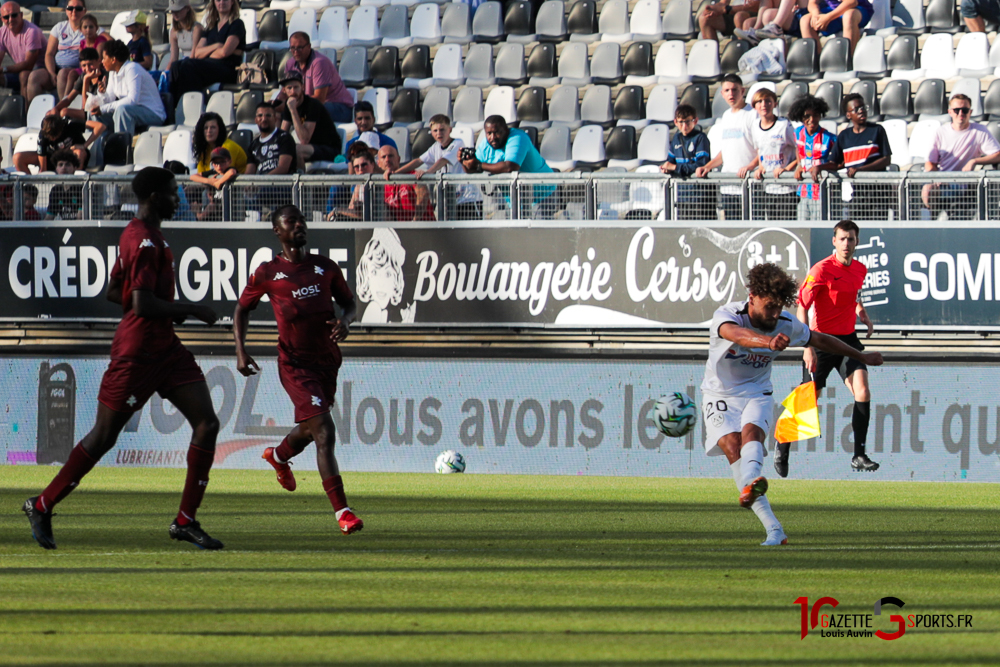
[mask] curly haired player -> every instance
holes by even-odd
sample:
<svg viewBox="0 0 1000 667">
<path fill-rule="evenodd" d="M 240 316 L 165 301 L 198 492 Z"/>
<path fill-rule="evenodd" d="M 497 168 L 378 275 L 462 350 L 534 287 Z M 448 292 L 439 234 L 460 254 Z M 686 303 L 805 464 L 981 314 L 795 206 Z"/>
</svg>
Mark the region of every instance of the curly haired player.
<svg viewBox="0 0 1000 667">
<path fill-rule="evenodd" d="M 847 356 L 871 366 L 883 364 L 881 354 L 877 352 L 864 353 L 831 336 L 813 331 L 785 309 L 796 303 L 797 287 L 796 282 L 775 264 L 766 263 L 752 267 L 747 276 L 748 300 L 726 304 L 716 310 L 711 324 L 709 354 L 702 386 L 702 406 L 706 429 L 705 449 L 709 456 L 726 455 L 739 492 L 739 506 L 753 510 L 768 532 L 762 546 L 787 545 L 787 539 L 782 526 L 773 513 L 765 495 L 769 483 L 761 474 L 765 451 L 763 443 L 770 428 L 773 412 L 773 392 L 770 378 L 772 362 L 785 348 L 810 346 L 832 354 Z"/>
<path fill-rule="evenodd" d="M 333 507 L 341 531 L 346 535 L 362 530 L 363 522 L 348 507 L 339 468 L 334 454 L 335 428 L 330 411 L 334 399 L 342 356 L 337 343 L 345 339 L 356 316 L 356 301 L 338 265 L 330 259 L 307 252 L 307 226 L 303 214 L 295 205 L 277 208 L 272 215 L 273 230 L 283 249 L 273 260 L 259 266 L 241 295 L 234 314 L 234 331 L 238 371 L 245 376 L 253 375 L 261 370 L 244 346 L 250 314 L 265 294 L 269 296 L 279 326 L 278 365 L 281 383 L 294 403 L 296 425 L 277 447 L 264 449 L 263 458 L 275 468 L 278 482 L 289 491 L 294 491 L 297 484 L 288 462 L 312 442 L 316 443 L 318 467 L 324 489 Z M 343 313 L 337 318 L 333 305 L 335 300 Z"/>
</svg>

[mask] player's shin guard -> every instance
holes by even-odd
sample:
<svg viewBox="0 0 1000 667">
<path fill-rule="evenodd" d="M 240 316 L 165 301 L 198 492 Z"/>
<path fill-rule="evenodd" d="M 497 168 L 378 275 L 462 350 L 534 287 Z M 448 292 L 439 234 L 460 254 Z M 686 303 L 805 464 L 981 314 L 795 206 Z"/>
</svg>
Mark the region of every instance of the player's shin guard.
<svg viewBox="0 0 1000 667">
<path fill-rule="evenodd" d="M 309 441 L 304 441 L 302 447 L 298 448 L 292 444 L 287 436 L 286 436 L 274 451 L 275 458 L 280 463 L 287 463 L 293 458 L 302 452 L 309 443 Z"/>
<path fill-rule="evenodd" d="M 761 476 L 762 467 L 764 455 L 764 448 L 762 443 L 758 441 L 752 441 L 743 445 L 741 449 L 742 479 L 741 488 L 749 484 Z"/>
<path fill-rule="evenodd" d="M 778 530 L 782 529 L 781 523 L 777 519 L 772 510 L 766 496 L 761 496 L 756 499 L 751 508 L 763 525 L 767 531 Z"/>
<path fill-rule="evenodd" d="M 179 512 L 177 518 L 178 524 L 182 526 L 194 521 L 196 513 L 204 497 L 209 479 L 209 472 L 213 464 L 215 452 L 200 448 L 192 444 L 189 448 L 187 456 L 188 469 Z"/>
<path fill-rule="evenodd" d="M 35 505 L 39 511 L 48 512 L 75 489 L 84 476 L 89 473 L 99 460 L 91 457 L 81 445 L 77 444 L 71 452 L 66 463 L 45 490 L 38 496 Z"/>
<path fill-rule="evenodd" d="M 348 507 L 344 490 L 342 479 L 340 475 L 334 475 L 323 480 L 323 487 L 336 513 Z"/>
<path fill-rule="evenodd" d="M 866 454 L 865 446 L 870 422 L 870 401 L 862 402 L 856 401 L 854 404 L 852 418 L 852 426 L 854 437 L 854 456 L 862 456 Z"/>
</svg>

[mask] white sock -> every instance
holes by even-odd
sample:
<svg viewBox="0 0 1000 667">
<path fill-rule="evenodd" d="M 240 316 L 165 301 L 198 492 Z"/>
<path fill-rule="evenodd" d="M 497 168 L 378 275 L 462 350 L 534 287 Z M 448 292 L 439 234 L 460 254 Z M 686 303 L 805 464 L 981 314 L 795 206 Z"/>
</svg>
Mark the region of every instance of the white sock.
<svg viewBox="0 0 1000 667">
<path fill-rule="evenodd" d="M 741 449 L 741 460 L 743 476 L 742 479 L 742 487 L 747 485 L 760 476 L 762 468 L 764 455 L 764 449 L 762 443 L 758 441 L 752 441 L 743 445 Z"/>
<path fill-rule="evenodd" d="M 730 464 L 731 472 L 734 480 L 739 491 L 742 491 L 744 484 L 742 484 L 742 471 L 741 462 L 742 461 L 738 460 Z"/>
<path fill-rule="evenodd" d="M 275 448 L 272 453 L 272 455 L 275 461 L 276 462 L 280 464 L 284 464 L 288 462 L 281 460 L 277 453 L 277 448 Z"/>
<path fill-rule="evenodd" d="M 776 530 L 782 530 L 782 525 L 777 519 L 773 512 L 766 496 L 761 496 L 756 499 L 751 508 L 768 532 Z"/>
<path fill-rule="evenodd" d="M 351 510 L 350 509 L 349 507 L 346 507 L 338 511 L 335 513 L 335 517 L 338 521 L 344 513 Z"/>
</svg>

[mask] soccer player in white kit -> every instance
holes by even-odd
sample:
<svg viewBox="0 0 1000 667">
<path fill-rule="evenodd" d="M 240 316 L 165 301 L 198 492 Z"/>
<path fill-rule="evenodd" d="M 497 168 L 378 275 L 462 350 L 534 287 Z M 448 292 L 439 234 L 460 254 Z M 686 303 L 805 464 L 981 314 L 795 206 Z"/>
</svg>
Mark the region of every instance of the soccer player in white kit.
<svg viewBox="0 0 1000 667">
<path fill-rule="evenodd" d="M 753 510 L 766 529 L 767 536 L 762 546 L 787 545 L 787 538 L 766 497 L 768 482 L 761 474 L 765 449 L 763 444 L 772 424 L 773 412 L 771 363 L 785 348 L 810 346 L 829 353 L 850 357 L 871 366 L 883 364 L 881 353 L 858 351 L 832 336 L 813 331 L 785 309 L 795 303 L 798 287 L 794 280 L 775 264 L 766 263 L 752 267 L 747 276 L 748 300 L 726 304 L 716 310 L 711 325 L 709 355 L 702 387 L 702 406 L 706 429 L 705 449 L 709 456 L 726 455 L 738 489 L 740 506 Z"/>
</svg>

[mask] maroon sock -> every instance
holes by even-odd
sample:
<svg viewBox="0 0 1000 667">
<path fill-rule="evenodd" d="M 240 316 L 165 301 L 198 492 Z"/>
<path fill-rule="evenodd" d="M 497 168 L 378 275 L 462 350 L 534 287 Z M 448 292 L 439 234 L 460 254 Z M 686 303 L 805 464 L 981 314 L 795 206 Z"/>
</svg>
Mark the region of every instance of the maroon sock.
<svg viewBox="0 0 1000 667">
<path fill-rule="evenodd" d="M 98 461 L 92 458 L 84 449 L 81 444 L 77 444 L 72 450 L 68 460 L 53 480 L 38 497 L 35 504 L 36 509 L 45 512 L 51 511 L 54 507 L 75 489 L 84 476 L 89 473 Z"/>
<path fill-rule="evenodd" d="M 177 518 L 178 525 L 185 525 L 193 521 L 206 491 L 209 478 L 209 472 L 213 464 L 215 452 L 202 449 L 192 444 L 189 448 L 187 456 L 188 469 L 179 512 Z"/>
<path fill-rule="evenodd" d="M 340 475 L 334 475 L 323 480 L 323 487 L 335 511 L 338 511 L 348 506 L 344 490 L 342 479 Z"/>
<path fill-rule="evenodd" d="M 275 454 L 277 458 L 286 463 L 303 451 L 308 442 L 305 443 L 302 448 L 297 449 L 292 445 L 286 436 L 275 450 Z"/>
</svg>

